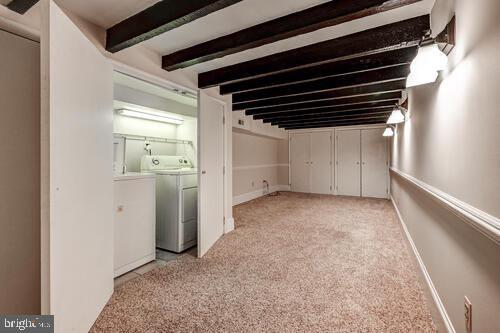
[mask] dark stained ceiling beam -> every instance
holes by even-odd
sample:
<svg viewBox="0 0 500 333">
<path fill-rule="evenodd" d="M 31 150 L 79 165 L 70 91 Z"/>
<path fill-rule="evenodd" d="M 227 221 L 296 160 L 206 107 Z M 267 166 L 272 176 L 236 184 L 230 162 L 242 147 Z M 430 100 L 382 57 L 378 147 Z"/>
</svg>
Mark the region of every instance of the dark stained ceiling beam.
<svg viewBox="0 0 500 333">
<path fill-rule="evenodd" d="M 304 116 L 291 119 L 290 118 L 284 119 L 275 119 L 271 120 L 271 125 L 282 124 L 287 124 L 297 122 L 319 121 L 328 119 L 333 121 L 333 120 L 353 118 L 360 117 L 376 117 L 381 116 L 390 115 L 392 109 L 385 109 L 376 111 L 370 110 L 352 111 L 342 112 L 336 113 L 332 115 L 320 115 Z"/>
<path fill-rule="evenodd" d="M 31 8 L 40 1 L 38 0 L 14 0 L 7 4 L 7 8 L 20 14 L 24 14 Z"/>
<path fill-rule="evenodd" d="M 389 81 L 405 79 L 410 72 L 410 65 L 399 65 L 396 66 L 368 71 L 325 78 L 317 80 L 304 82 L 283 86 L 268 88 L 245 92 L 237 93 L 233 95 L 233 102 L 235 99 L 239 102 L 253 101 L 263 99 L 283 96 L 300 95 L 313 92 L 325 91 L 335 89 L 339 89 L 347 87 L 352 87 Z"/>
<path fill-rule="evenodd" d="M 106 33 L 106 50 L 110 52 L 114 53 L 149 39 L 193 21 L 214 12 L 237 3 L 242 0 L 189 0 L 185 1 L 173 0 L 163 0 L 137 14 L 130 17 L 108 29 Z"/>
<path fill-rule="evenodd" d="M 379 120 L 386 120 L 390 117 L 390 112 L 382 114 L 366 116 L 348 117 L 337 117 L 318 119 L 314 119 L 302 121 L 276 122 L 272 122 L 271 125 L 276 126 L 276 125 L 282 128 L 288 126 L 293 126 L 305 124 L 310 124 L 312 123 L 317 124 L 324 123 L 353 121 L 374 120 L 374 119 Z"/>
<path fill-rule="evenodd" d="M 378 103 L 390 104 L 395 105 L 399 100 L 401 93 L 395 92 L 394 93 L 382 94 L 382 98 L 377 98 L 365 99 L 372 96 L 367 96 L 360 100 L 355 98 L 349 99 L 343 103 L 338 100 L 328 100 L 303 103 L 292 105 L 286 105 L 266 108 L 252 109 L 244 111 L 246 115 L 273 114 L 292 111 L 309 110 L 332 107 L 342 107 L 340 106 L 352 107 L 361 106 L 367 103 L 369 104 Z M 389 96 L 393 98 L 383 98 L 386 96 Z"/>
<path fill-rule="evenodd" d="M 220 92 L 222 95 L 232 93 L 254 90 L 273 87 L 323 78 L 331 76 L 353 73 L 381 68 L 389 66 L 408 64 L 414 59 L 417 53 L 417 47 L 409 47 L 383 52 L 377 53 L 355 58 L 337 61 L 323 64 L 316 66 L 308 67 L 270 75 L 253 79 L 236 82 L 220 86 Z"/>
<path fill-rule="evenodd" d="M 163 68 L 168 71 L 183 68 L 260 46 L 296 36 L 364 17 L 418 2 L 419 0 L 365 0 L 361 1 L 343 0 L 337 0 L 324 3 L 314 7 L 247 28 L 170 54 L 163 57 Z"/>
<path fill-rule="evenodd" d="M 310 101 L 329 100 L 333 99 L 340 100 L 350 98 L 368 96 L 377 96 L 384 93 L 391 92 L 400 92 L 406 88 L 406 79 L 402 80 L 392 81 L 369 85 L 340 89 L 317 92 L 299 95 L 271 98 L 247 102 L 240 102 L 237 97 L 233 96 L 233 110 L 241 110 L 282 105 L 289 105 L 310 102 Z"/>
<path fill-rule="evenodd" d="M 429 15 L 422 16 L 386 25 L 357 33 L 283 52 L 202 73 L 198 77 L 198 88 L 206 88 L 238 81 L 245 79 L 250 79 L 274 73 L 311 66 L 342 59 L 365 55 L 371 53 L 403 47 L 417 45 L 420 40 L 430 30 L 430 22 Z"/>
<path fill-rule="evenodd" d="M 358 125 L 384 124 L 386 122 L 386 118 L 379 118 L 381 119 L 360 120 L 342 121 L 327 123 L 306 123 L 298 125 L 288 125 L 283 128 L 287 130 L 302 129 L 323 128 L 332 127 L 353 126 Z"/>
<path fill-rule="evenodd" d="M 254 119 L 260 119 L 265 122 L 269 122 L 273 120 L 293 119 L 304 119 L 308 117 L 315 116 L 331 116 L 339 113 L 346 112 L 352 112 L 365 113 L 370 112 L 385 111 L 394 109 L 394 104 L 390 104 L 390 103 L 374 105 L 368 103 L 358 106 L 350 106 L 336 107 L 321 109 L 315 109 L 308 111 L 293 111 L 275 114 L 262 114 L 253 116 Z"/>
</svg>

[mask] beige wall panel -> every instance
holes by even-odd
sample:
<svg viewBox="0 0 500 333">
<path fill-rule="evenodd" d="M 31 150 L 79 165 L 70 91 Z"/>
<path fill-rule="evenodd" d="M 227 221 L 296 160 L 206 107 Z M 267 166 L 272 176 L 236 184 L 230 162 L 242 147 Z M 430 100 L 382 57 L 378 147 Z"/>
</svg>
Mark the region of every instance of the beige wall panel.
<svg viewBox="0 0 500 333">
<path fill-rule="evenodd" d="M 500 184 L 500 120 L 498 92 L 500 36 L 500 2 L 496 0 L 471 1 L 465 0 L 437 0 L 432 16 L 433 31 L 437 33 L 444 27 L 450 17 L 455 13 L 457 26 L 457 44 L 450 56 L 450 71 L 443 74 L 443 79 L 435 83 L 414 88 L 409 91 L 409 120 L 397 129 L 392 148 L 392 166 L 452 196 L 496 217 L 500 216 L 499 194 Z M 397 176 L 392 177 L 392 193 L 414 241 L 457 332 L 465 332 L 463 308 L 465 296 L 469 297 L 473 305 L 473 332 L 500 332 L 500 247 L 406 182 Z"/>
<path fill-rule="evenodd" d="M 0 108 L 2 116 L 0 123 L 0 187 L 0 262 L 2 266 L 0 270 L 0 314 L 38 314 L 40 310 L 40 48 L 39 43 L 0 30 Z"/>
</svg>

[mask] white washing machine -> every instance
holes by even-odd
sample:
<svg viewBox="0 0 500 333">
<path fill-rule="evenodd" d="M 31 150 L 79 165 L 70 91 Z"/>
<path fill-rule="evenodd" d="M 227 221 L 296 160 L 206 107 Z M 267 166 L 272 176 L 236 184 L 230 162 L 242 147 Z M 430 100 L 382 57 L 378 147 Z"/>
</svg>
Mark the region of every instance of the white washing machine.
<svg viewBox="0 0 500 333">
<path fill-rule="evenodd" d="M 182 156 L 155 155 L 151 156 L 143 156 L 141 160 L 141 172 L 151 172 L 156 173 L 156 247 L 178 253 L 196 245 L 197 239 L 197 169 L 193 168 L 191 162 L 186 158 Z"/>
</svg>

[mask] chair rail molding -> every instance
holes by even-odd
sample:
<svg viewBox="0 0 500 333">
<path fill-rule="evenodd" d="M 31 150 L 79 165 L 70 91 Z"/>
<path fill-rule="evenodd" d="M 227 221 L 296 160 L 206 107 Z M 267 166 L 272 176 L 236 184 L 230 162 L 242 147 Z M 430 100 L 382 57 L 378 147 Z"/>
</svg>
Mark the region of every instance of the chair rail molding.
<svg viewBox="0 0 500 333">
<path fill-rule="evenodd" d="M 470 225 L 493 241 L 498 245 L 500 245 L 500 219 L 487 213 L 464 202 L 438 189 L 419 180 L 414 177 L 392 167 L 391 167 L 389 171 L 423 191 L 445 208 L 449 210 L 463 221 Z"/>
</svg>

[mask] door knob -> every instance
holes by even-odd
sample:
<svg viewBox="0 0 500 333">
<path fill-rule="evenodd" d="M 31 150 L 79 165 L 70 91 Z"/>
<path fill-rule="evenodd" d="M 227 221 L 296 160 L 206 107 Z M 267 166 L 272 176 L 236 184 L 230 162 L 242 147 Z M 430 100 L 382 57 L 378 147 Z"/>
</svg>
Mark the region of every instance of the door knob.
<svg viewBox="0 0 500 333">
<path fill-rule="evenodd" d="M 206 171 L 204 170 L 203 169 L 202 174 L 206 174 Z"/>
</svg>

